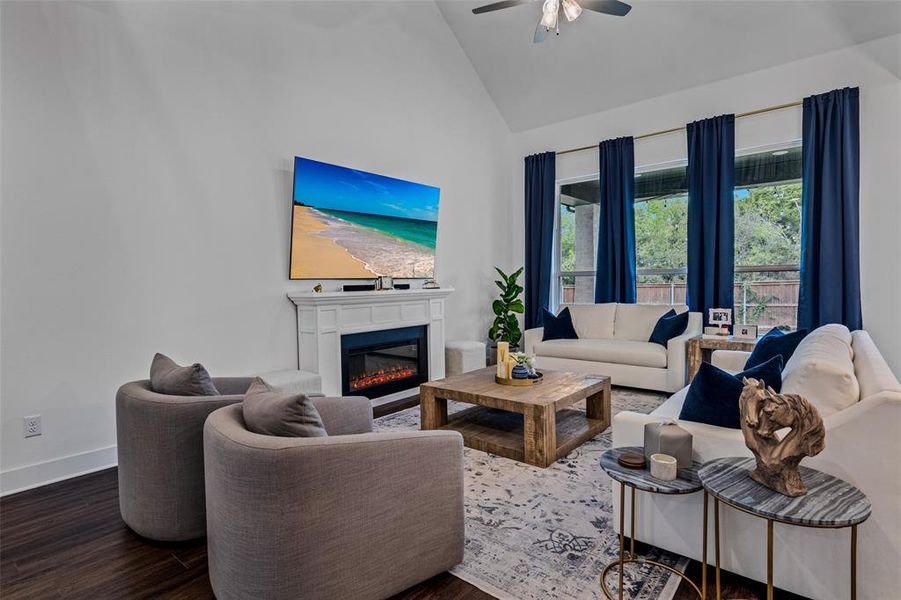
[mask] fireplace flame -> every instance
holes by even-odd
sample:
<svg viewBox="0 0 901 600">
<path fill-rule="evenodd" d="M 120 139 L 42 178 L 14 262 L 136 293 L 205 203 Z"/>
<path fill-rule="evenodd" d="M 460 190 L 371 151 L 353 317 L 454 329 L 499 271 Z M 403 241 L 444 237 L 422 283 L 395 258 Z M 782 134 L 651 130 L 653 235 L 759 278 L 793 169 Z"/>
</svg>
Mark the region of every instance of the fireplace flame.
<svg viewBox="0 0 901 600">
<path fill-rule="evenodd" d="M 370 373 L 364 373 L 355 377 L 350 380 L 350 387 L 353 391 L 374 386 L 415 376 L 417 371 L 413 368 L 401 366 L 397 366 L 389 369 L 384 369 Z"/>
</svg>

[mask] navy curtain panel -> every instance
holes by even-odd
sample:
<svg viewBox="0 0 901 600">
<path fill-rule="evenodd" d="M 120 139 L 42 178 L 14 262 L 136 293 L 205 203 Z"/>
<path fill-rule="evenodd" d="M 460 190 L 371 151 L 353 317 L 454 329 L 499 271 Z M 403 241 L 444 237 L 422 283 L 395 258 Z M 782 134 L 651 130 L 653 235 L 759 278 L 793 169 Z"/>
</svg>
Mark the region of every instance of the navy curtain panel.
<svg viewBox="0 0 901 600">
<path fill-rule="evenodd" d="M 598 244 L 595 286 L 595 303 L 613 302 L 636 303 L 636 261 L 634 215 L 634 145 L 632 137 L 623 137 L 600 142 L 599 149 L 600 197 Z"/>
<path fill-rule="evenodd" d="M 552 262 L 555 197 L 555 152 L 546 152 L 525 157 L 525 283 L 525 308 L 524 319 L 526 328 L 532 328 L 540 325 L 541 310 L 549 307 Z"/>
<path fill-rule="evenodd" d="M 827 323 L 842 323 L 852 330 L 862 329 L 859 259 L 859 88 L 845 88 L 803 99 L 803 172 L 800 277 L 798 327 L 812 329 Z"/>
<path fill-rule="evenodd" d="M 690 310 L 702 312 L 706 321 L 708 308 L 733 308 L 734 262 L 734 174 L 735 170 L 734 115 L 723 115 L 687 124 L 688 158 L 688 196 L 687 301 Z"/>
</svg>

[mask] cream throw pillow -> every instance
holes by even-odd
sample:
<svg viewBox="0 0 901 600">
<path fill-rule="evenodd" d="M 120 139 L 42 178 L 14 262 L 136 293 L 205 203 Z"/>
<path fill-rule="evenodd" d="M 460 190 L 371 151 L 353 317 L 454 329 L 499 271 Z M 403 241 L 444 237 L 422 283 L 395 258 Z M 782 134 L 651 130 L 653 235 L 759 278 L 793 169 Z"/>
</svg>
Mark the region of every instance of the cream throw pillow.
<svg viewBox="0 0 901 600">
<path fill-rule="evenodd" d="M 846 326 L 838 324 L 829 324 L 816 329 L 807 335 L 800 343 L 783 370 L 782 393 L 792 393 L 801 395 L 815 405 L 823 418 L 840 411 L 858 402 L 860 391 L 853 364 L 853 351 L 851 347 L 851 334 Z"/>
<path fill-rule="evenodd" d="M 601 304 L 570 304 L 565 306 L 569 308 L 575 331 L 580 339 L 612 339 L 614 332 L 614 322 L 617 303 L 603 303 Z"/>
<path fill-rule="evenodd" d="M 660 317 L 667 313 L 670 309 L 674 309 L 677 314 L 680 314 L 688 309 L 684 305 L 630 304 L 617 304 L 613 338 L 645 342 L 648 341 Z"/>
</svg>

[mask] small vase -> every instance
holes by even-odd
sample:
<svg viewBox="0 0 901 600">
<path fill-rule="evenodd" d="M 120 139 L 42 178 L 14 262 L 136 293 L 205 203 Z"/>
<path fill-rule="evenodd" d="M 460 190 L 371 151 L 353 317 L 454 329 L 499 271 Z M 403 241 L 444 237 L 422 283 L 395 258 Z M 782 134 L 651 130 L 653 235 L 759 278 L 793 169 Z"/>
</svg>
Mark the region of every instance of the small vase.
<svg viewBox="0 0 901 600">
<path fill-rule="evenodd" d="M 511 377 L 514 379 L 527 379 L 529 376 L 529 371 L 526 366 L 521 364 L 517 364 L 511 371 Z"/>
</svg>

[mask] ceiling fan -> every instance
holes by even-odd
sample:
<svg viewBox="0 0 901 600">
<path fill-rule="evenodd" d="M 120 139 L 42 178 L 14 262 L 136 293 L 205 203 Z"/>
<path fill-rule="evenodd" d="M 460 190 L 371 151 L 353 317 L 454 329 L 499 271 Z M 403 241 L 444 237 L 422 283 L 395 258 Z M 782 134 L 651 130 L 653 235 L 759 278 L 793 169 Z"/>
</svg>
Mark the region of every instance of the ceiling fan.
<svg viewBox="0 0 901 600">
<path fill-rule="evenodd" d="M 554 28 L 559 36 L 559 12 L 562 10 L 566 19 L 571 22 L 578 18 L 582 12 L 583 8 L 594 11 L 615 16 L 625 16 L 631 9 L 630 5 L 618 0 L 544 0 L 542 4 L 542 15 L 536 28 L 533 40 L 535 44 L 543 41 L 550 30 Z M 518 5 L 536 2 L 538 0 L 504 0 L 475 8 L 472 13 L 479 14 L 504 9 Z"/>
</svg>

